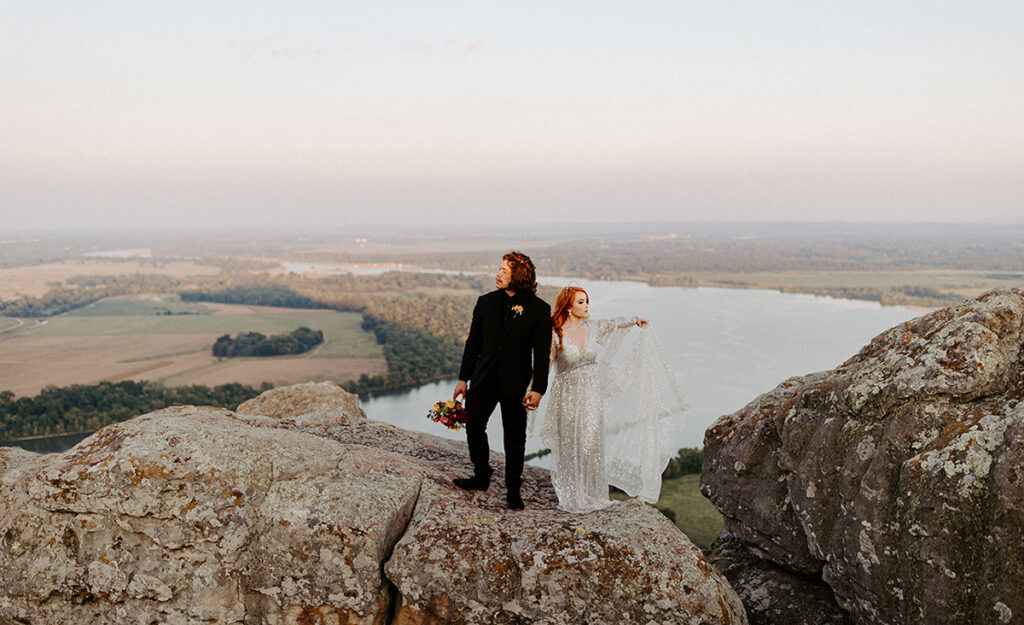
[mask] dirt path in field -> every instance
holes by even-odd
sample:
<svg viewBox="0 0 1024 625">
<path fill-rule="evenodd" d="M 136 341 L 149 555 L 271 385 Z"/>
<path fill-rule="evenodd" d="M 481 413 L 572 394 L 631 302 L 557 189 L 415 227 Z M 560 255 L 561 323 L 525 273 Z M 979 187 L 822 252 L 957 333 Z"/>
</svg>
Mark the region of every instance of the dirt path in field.
<svg viewBox="0 0 1024 625">
<path fill-rule="evenodd" d="M 0 334 L 13 331 L 23 326 L 24 325 L 24 321 L 18 318 L 12 318 L 17 323 L 14 325 L 6 328 L 0 329 Z"/>
</svg>

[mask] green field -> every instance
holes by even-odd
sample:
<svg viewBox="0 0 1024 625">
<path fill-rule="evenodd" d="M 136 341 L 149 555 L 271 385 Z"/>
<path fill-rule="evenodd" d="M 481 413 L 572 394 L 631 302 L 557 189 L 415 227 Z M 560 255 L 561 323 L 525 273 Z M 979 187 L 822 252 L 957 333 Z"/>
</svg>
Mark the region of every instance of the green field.
<svg viewBox="0 0 1024 625">
<path fill-rule="evenodd" d="M 658 507 L 671 510 L 676 515 L 675 524 L 695 545 L 704 550 L 709 549 L 711 544 L 724 528 L 723 518 L 709 501 L 699 491 L 700 475 L 690 474 L 675 478 L 663 480 Z M 614 493 L 610 496 L 614 499 L 624 499 L 627 497 L 620 493 Z"/>
<path fill-rule="evenodd" d="M 213 314 L 213 309 L 198 303 L 181 302 L 174 296 L 161 296 L 161 300 L 149 299 L 108 299 L 75 311 L 49 319 L 45 325 L 33 328 L 32 335 L 38 337 L 109 336 L 166 334 L 235 334 L 241 332 L 258 332 L 266 334 L 287 333 L 303 326 L 324 332 L 325 342 L 308 355 L 320 358 L 374 358 L 382 356 L 382 350 L 374 335 L 361 329 L 362 316 L 358 313 L 317 310 L 296 310 L 264 312 L 258 307 L 237 307 L 239 314 Z M 177 314 L 160 314 L 166 310 Z"/>
</svg>

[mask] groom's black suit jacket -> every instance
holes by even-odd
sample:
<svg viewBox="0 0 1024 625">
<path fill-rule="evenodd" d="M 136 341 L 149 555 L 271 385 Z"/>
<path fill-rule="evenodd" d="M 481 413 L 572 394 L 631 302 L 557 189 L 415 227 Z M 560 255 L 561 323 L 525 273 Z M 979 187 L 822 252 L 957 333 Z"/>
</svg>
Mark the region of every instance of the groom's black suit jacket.
<svg viewBox="0 0 1024 625">
<path fill-rule="evenodd" d="M 550 305 L 531 292 L 518 292 L 510 298 L 504 290 L 499 289 L 480 296 L 476 302 L 458 379 L 470 382 L 474 388 L 493 388 L 505 396 L 524 396 L 532 375 L 533 381 L 532 390 L 544 395 L 547 385 L 552 327 Z"/>
</svg>

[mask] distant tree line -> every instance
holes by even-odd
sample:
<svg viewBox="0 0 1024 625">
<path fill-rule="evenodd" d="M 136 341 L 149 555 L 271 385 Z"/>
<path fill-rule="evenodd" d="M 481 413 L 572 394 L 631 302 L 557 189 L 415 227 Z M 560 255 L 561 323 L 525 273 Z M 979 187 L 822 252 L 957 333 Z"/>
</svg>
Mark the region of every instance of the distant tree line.
<svg viewBox="0 0 1024 625">
<path fill-rule="evenodd" d="M 301 295 L 284 286 L 272 284 L 236 286 L 216 291 L 187 291 L 179 293 L 182 301 L 194 302 L 205 301 L 232 304 L 239 304 L 307 309 L 321 309 L 330 307 L 308 297 Z"/>
<path fill-rule="evenodd" d="M 218 338 L 212 349 L 213 355 L 217 357 L 260 357 L 299 354 L 309 351 L 324 341 L 323 331 L 313 330 L 303 326 L 287 334 L 267 336 L 257 332 L 248 332 L 240 333 L 234 337 L 226 334 Z"/>
<path fill-rule="evenodd" d="M 693 474 L 699 475 L 702 471 L 702 467 L 704 458 L 704 450 L 695 448 L 680 448 L 674 458 L 670 459 L 668 464 L 663 473 L 663 479 L 669 479 L 679 477 L 684 475 Z"/>
<path fill-rule="evenodd" d="M 527 250 L 542 273 L 594 279 L 681 275 L 713 272 L 796 271 L 868 271 L 937 269 L 986 270 L 1021 273 L 1024 269 L 1020 242 L 1024 233 L 1024 225 L 934 224 L 736 224 L 722 225 L 667 223 L 658 235 L 634 233 L 579 234 L 550 246 Z M 410 263 L 453 270 L 493 271 L 496 251 L 459 250 L 459 245 L 445 246 L 443 253 L 425 255 L 421 252 L 374 255 L 370 260 L 378 262 Z"/>
<path fill-rule="evenodd" d="M 428 296 L 461 291 L 478 294 L 492 285 L 492 280 L 488 276 L 447 273 L 420 273 L 404 271 L 390 271 L 384 273 L 359 275 L 348 273 L 318 277 L 291 274 L 274 276 L 250 273 L 225 275 L 198 280 L 189 288 L 183 290 L 182 299 L 186 301 L 212 301 L 256 305 L 281 305 L 298 308 L 336 308 L 350 305 L 363 295 L 408 296 L 414 294 Z"/>
<path fill-rule="evenodd" d="M 887 306 L 913 305 L 942 307 L 959 304 L 964 301 L 964 297 L 953 293 L 942 292 L 930 287 L 904 285 L 887 289 L 870 287 L 813 287 L 803 286 L 797 287 L 789 286 L 780 288 L 780 292 L 795 293 L 802 293 L 846 299 L 875 301 Z"/>
<path fill-rule="evenodd" d="M 205 405 L 234 409 L 240 404 L 271 388 L 272 384 L 264 383 L 260 388 L 234 383 L 211 387 L 200 385 L 167 387 L 155 382 L 122 381 L 118 382 L 102 382 L 95 385 L 47 386 L 37 396 L 16 398 L 11 391 L 0 392 L 0 440 L 94 431 L 106 425 L 167 407 L 178 405 Z"/>
<path fill-rule="evenodd" d="M 742 288 L 770 288 L 754 280 L 744 281 L 741 274 L 803 272 L 863 272 L 867 275 L 891 271 L 921 271 L 935 269 L 988 272 L 987 280 L 1019 280 L 1024 271 L 1020 242 L 1024 226 L 936 225 L 737 224 L 726 226 L 683 224 L 667 224 L 664 236 L 636 235 L 583 236 L 531 251 L 531 256 L 541 273 L 601 280 L 642 280 L 656 286 L 732 286 Z M 870 300 L 889 305 L 945 306 L 962 302 L 963 296 L 928 287 L 905 286 L 887 287 L 822 287 L 789 285 L 781 288 L 786 291 Z M 448 249 L 442 254 L 394 254 L 373 256 L 376 262 L 416 263 L 433 267 L 491 272 L 496 252 L 469 250 L 462 252 Z M 721 274 L 739 275 L 726 282 Z"/>
<path fill-rule="evenodd" d="M 56 284 L 40 297 L 24 296 L 8 300 L 0 301 L 0 315 L 16 317 L 46 317 L 61 314 L 113 296 L 160 292 L 172 292 L 181 289 L 181 283 L 178 279 L 166 276 L 151 274 L 135 274 L 116 276 L 77 276 L 69 278 L 65 284 Z"/>
</svg>

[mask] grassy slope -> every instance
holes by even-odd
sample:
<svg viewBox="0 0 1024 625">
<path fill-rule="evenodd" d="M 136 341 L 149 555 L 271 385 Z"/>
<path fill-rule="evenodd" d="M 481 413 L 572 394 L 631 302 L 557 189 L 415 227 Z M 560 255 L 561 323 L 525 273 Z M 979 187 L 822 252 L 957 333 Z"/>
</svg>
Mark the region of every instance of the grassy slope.
<svg viewBox="0 0 1024 625">
<path fill-rule="evenodd" d="M 699 491 L 699 475 L 690 474 L 676 478 L 663 480 L 660 498 L 656 505 L 660 508 L 669 509 L 675 514 L 677 527 L 696 545 L 706 551 L 724 527 L 723 519 L 714 507 Z M 613 493 L 612 499 L 625 499 L 624 495 Z"/>
</svg>

